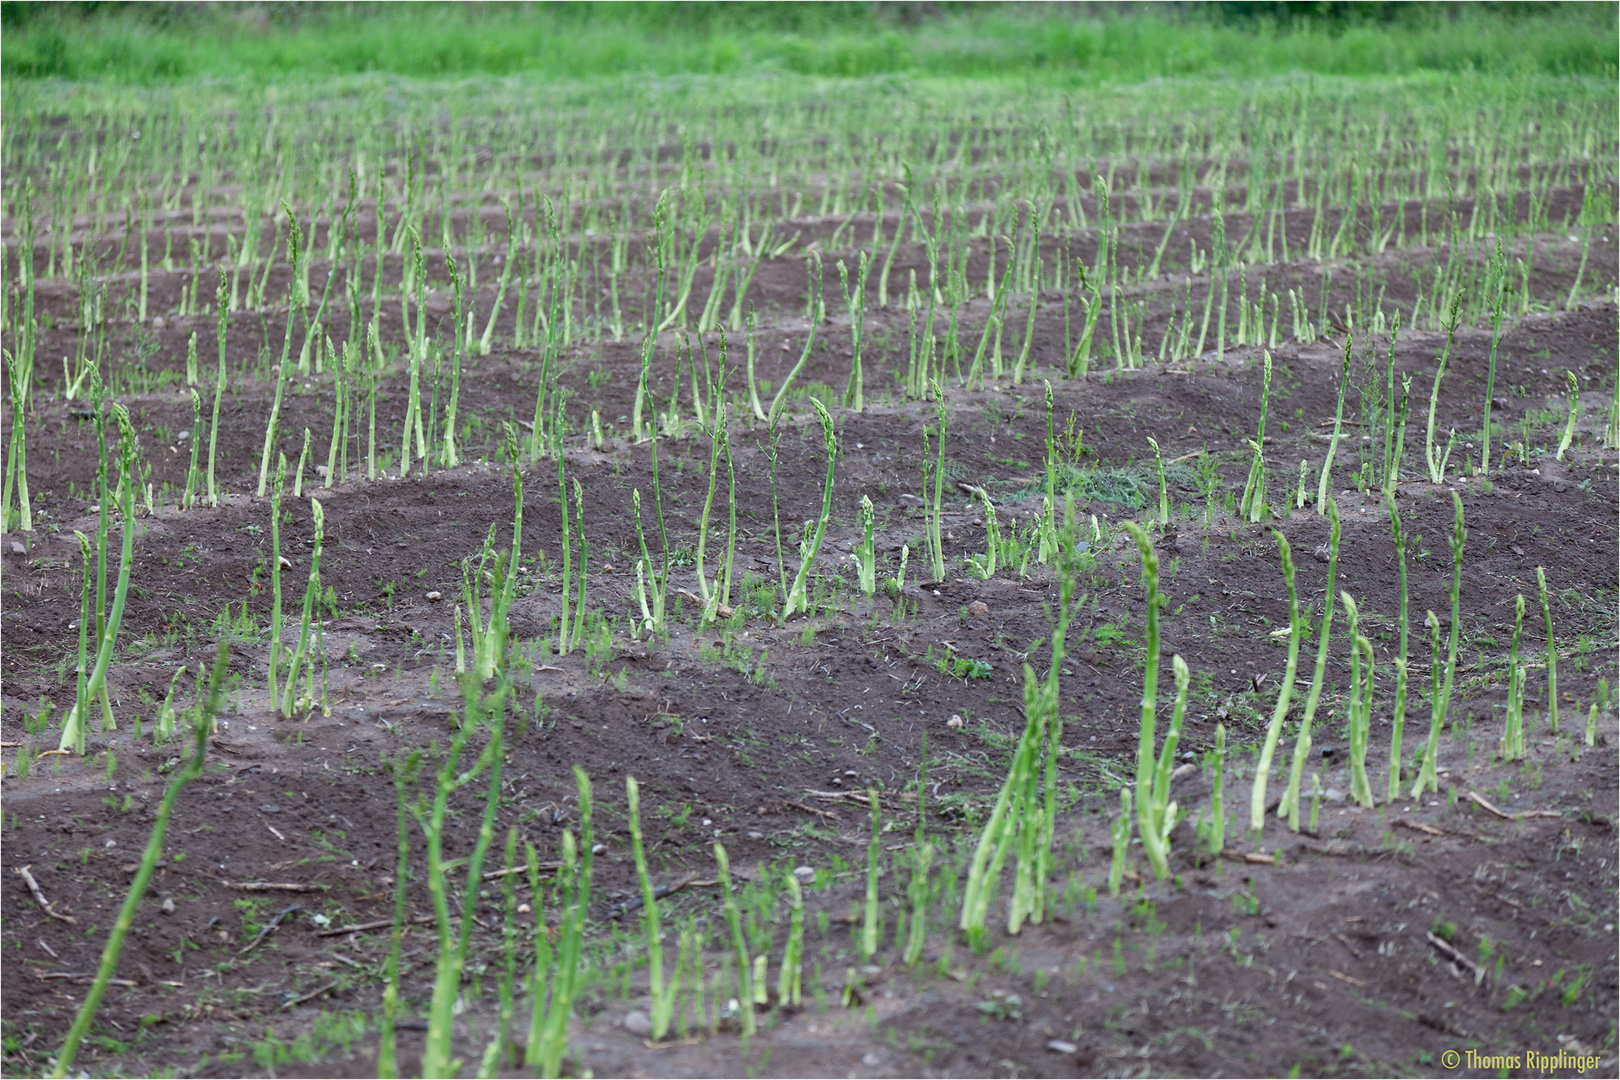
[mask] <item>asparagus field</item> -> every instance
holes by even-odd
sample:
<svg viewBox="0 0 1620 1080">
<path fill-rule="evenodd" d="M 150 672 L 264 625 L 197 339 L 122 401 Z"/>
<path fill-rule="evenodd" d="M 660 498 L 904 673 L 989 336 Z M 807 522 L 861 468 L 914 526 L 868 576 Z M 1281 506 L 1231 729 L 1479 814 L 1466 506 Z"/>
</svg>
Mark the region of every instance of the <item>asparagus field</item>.
<svg viewBox="0 0 1620 1080">
<path fill-rule="evenodd" d="M 3 912 L 5 1069 L 13 1076 L 1488 1074 L 1615 1071 L 1620 406 L 1614 78 L 1524 73 L 1060 85 L 1034 80 L 694 76 L 574 83 L 346 76 L 246 87 L 202 80 L 142 88 L 13 79 L 4 92 Z"/>
</svg>

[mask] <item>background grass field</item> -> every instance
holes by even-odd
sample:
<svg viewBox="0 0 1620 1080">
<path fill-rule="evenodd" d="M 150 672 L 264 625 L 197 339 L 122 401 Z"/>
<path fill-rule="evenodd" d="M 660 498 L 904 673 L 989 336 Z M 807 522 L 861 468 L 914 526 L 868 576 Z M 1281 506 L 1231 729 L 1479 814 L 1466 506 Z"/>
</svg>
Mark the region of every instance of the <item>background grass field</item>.
<svg viewBox="0 0 1620 1080">
<path fill-rule="evenodd" d="M 271 80 L 374 71 L 421 77 L 480 74 L 567 78 L 625 75 L 735 74 L 777 71 L 834 78 L 905 72 L 934 76 L 1039 78 L 1077 84 L 1196 75 L 1247 77 L 1298 71 L 1346 75 L 1373 75 L 1431 71 L 1613 75 L 1617 69 L 1615 8 L 1604 4 L 1225 3 L 1144 5 L 1117 4 L 711 3 L 548 4 L 200 4 L 5 3 L 4 38 L 2 72 L 9 79 L 94 79 L 139 83 L 192 79 Z"/>
</svg>

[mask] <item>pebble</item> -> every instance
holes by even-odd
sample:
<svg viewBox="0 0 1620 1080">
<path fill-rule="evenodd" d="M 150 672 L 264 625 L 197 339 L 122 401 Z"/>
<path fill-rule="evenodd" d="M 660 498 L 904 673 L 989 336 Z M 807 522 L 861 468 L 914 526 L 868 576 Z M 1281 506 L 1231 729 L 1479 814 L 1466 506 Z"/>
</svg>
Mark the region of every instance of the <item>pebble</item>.
<svg viewBox="0 0 1620 1080">
<path fill-rule="evenodd" d="M 953 729 L 959 729 L 963 727 L 964 723 L 963 719 L 957 714 L 952 714 L 947 721 L 946 727 Z"/>
<path fill-rule="evenodd" d="M 172 914 L 176 911 L 176 906 L 172 898 L 165 898 L 160 905 L 160 910 L 165 914 Z"/>
<path fill-rule="evenodd" d="M 27 555 L 27 548 L 23 543 L 14 540 L 10 542 L 10 552 L 16 555 Z"/>
<path fill-rule="evenodd" d="M 1063 1040 L 1059 1040 L 1053 1039 L 1046 1044 L 1046 1048 L 1050 1051 L 1062 1054 L 1074 1054 L 1077 1049 L 1076 1044 Z"/>
<path fill-rule="evenodd" d="M 1340 803 L 1345 801 L 1345 793 L 1333 787 L 1329 787 L 1322 792 L 1322 797 L 1325 802 L 1334 803 Z"/>
<path fill-rule="evenodd" d="M 649 1037 L 651 1030 L 650 1018 L 644 1013 L 638 1010 L 627 1013 L 621 1022 L 624 1029 L 632 1035 L 641 1038 Z"/>
<path fill-rule="evenodd" d="M 426 599 L 431 602 L 436 602 L 442 600 L 442 593 L 437 590 L 433 590 L 426 593 Z"/>
<path fill-rule="evenodd" d="M 1331 557 L 1331 549 L 1328 543 L 1323 543 L 1316 546 L 1312 553 L 1316 561 L 1325 563 L 1330 561 Z"/>
<path fill-rule="evenodd" d="M 802 865 L 795 868 L 793 871 L 794 876 L 804 883 L 813 882 L 816 876 L 816 871 L 810 866 Z"/>
<path fill-rule="evenodd" d="M 925 501 L 919 496 L 908 493 L 902 493 L 898 499 L 899 505 L 904 506 L 912 506 L 921 507 L 925 505 Z"/>
<path fill-rule="evenodd" d="M 969 604 L 967 609 L 970 615 L 981 616 L 985 616 L 989 614 L 989 610 L 988 605 L 981 600 L 975 600 Z"/>
<path fill-rule="evenodd" d="M 749 839 L 756 840 L 764 840 L 764 834 L 757 831 L 750 831 L 746 834 Z"/>
</svg>

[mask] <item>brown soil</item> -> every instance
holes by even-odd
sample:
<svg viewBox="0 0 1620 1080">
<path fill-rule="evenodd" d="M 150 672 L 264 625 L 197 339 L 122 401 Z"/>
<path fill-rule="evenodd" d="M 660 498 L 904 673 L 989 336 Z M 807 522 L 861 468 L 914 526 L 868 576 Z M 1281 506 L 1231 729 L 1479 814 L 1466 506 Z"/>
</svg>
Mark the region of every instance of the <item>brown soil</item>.
<svg viewBox="0 0 1620 1080">
<path fill-rule="evenodd" d="M 839 412 L 835 505 L 817 614 L 779 629 L 750 600 L 748 585 L 777 576 L 765 431 L 745 422 L 733 434 L 738 483 L 737 621 L 698 633 L 692 603 L 679 600 L 668 639 L 631 640 L 635 490 L 651 503 L 651 447 L 625 437 L 640 353 L 631 339 L 571 349 L 563 379 L 576 432 L 597 412 L 611 434 L 601 449 L 571 437 L 565 466 L 584 485 L 592 607 L 614 624 L 610 656 L 554 655 L 560 523 L 553 461 L 525 469 L 524 572 L 513 620 L 521 736 L 511 742 L 496 835 L 513 826 L 548 857 L 579 818 L 570 765 L 583 766 L 596 786 L 593 978 L 578 1010 L 569 1068 L 598 1075 L 1447 1074 L 1443 1051 L 1596 1053 L 1599 1073 L 1616 1070 L 1616 715 L 1599 715 L 1593 748 L 1581 740 L 1600 676 L 1616 684 L 1617 455 L 1599 444 L 1615 377 L 1616 305 L 1607 301 L 1518 319 L 1498 350 L 1497 413 L 1529 458 L 1439 485 L 1418 481 L 1428 390 L 1444 334 L 1402 332 L 1393 355 L 1414 386 L 1399 507 L 1410 541 L 1412 696 L 1407 769 L 1427 732 L 1425 610 L 1449 626 L 1451 491 L 1467 511 L 1457 698 L 1441 742 L 1441 793 L 1368 811 L 1349 805 L 1341 715 L 1349 669 L 1338 625 L 1311 768 L 1331 791 L 1314 832 L 1267 831 L 1262 862 L 1242 829 L 1257 740 L 1275 699 L 1288 615 L 1272 526 L 1293 545 L 1302 605 L 1321 607 L 1327 520 L 1291 506 L 1301 458 L 1318 467 L 1335 407 L 1344 338 L 1275 348 L 1268 458 L 1278 520 L 1237 522 L 1228 499 L 1242 490 L 1260 399 L 1259 349 L 1077 380 L 1061 378 L 1063 314 L 1055 301 L 1037 317 L 1032 380 L 949 394 L 948 476 L 992 492 L 1004 525 L 1038 512 L 1047 426 L 1040 377 L 1052 379 L 1057 430 L 1082 429 L 1086 465 L 1133 470 L 1152 501 L 1152 435 L 1170 460 L 1174 526 L 1156 531 L 1167 597 L 1160 646 L 1196 673 L 1182 746 L 1198 766 L 1177 783 L 1182 810 L 1208 813 L 1215 723 L 1230 728 L 1228 859 L 1198 857 L 1188 826 L 1177 830 L 1173 878 L 1106 895 L 1110 824 L 1136 755 L 1144 597 L 1135 549 L 1111 521 L 1148 511 L 1098 497 L 1079 504 L 1103 529 L 1063 672 L 1064 784 L 1049 919 L 974 955 L 953 931 L 961 870 L 1021 730 L 1021 663 L 1040 664 L 1056 585 L 1044 566 L 972 581 L 961 566 L 985 541 L 977 497 L 948 491 L 947 580 L 931 584 L 920 556 L 922 433 L 934 410 L 892 392 L 906 361 L 903 312 L 871 312 L 865 413 Z M 80 567 L 74 529 L 93 532 L 94 428 L 45 362 L 27 446 L 37 531 L 4 540 L 4 632 L 6 1069 L 36 1074 L 61 1043 L 144 843 L 177 746 L 152 744 L 152 719 L 177 666 L 199 671 L 223 631 L 232 634 L 230 703 L 200 778 L 179 798 L 164 856 L 79 1065 L 94 1075 L 371 1075 L 387 929 L 320 937 L 317 913 L 335 927 L 389 917 L 397 805 L 386 764 L 399 752 L 443 744 L 459 705 L 450 677 L 461 564 L 514 509 L 500 425 L 533 416 L 537 353 L 503 348 L 469 362 L 461 389 L 468 465 L 404 479 L 360 477 L 324 489 L 330 714 L 281 721 L 266 700 L 269 500 L 253 497 L 285 309 L 233 316 L 220 438 L 220 508 L 176 510 L 189 459 L 185 343 L 194 329 L 211 372 L 212 316 L 123 325 L 112 349 L 118 399 L 132 410 L 158 499 L 138 516 L 132 589 L 110 688 L 120 727 L 93 735 L 90 757 L 45 756 L 72 696 Z M 622 793 L 636 776 L 656 881 L 710 880 L 719 838 L 753 898 L 799 864 L 826 871 L 808 898 L 805 1009 L 770 1012 L 749 1044 L 727 1029 L 652 1049 L 619 1026 L 646 998 L 640 916 L 615 914 L 636 889 Z M 947 842 L 923 964 L 907 970 L 892 941 L 908 875 L 897 865 L 882 880 L 887 942 L 863 974 L 848 920 L 864 895 L 867 815 L 842 793 L 885 793 L 885 860 L 904 856 L 926 754 L 930 827 Z M 1355 596 L 1378 657 L 1373 788 L 1386 776 L 1399 579 L 1386 511 L 1352 483 L 1360 446 L 1342 443 L 1334 483 L 1344 521 L 1338 586 Z M 758 375 L 780 381 L 803 347 L 804 259 L 793 254 L 759 271 Z M 657 448 L 672 547 L 695 545 L 710 444 L 692 425 Z M 495 890 L 475 932 L 456 1053 L 474 1064 L 494 1025 L 502 938 Z M 799 401 L 775 482 L 785 524 L 816 513 L 826 463 L 819 429 Z M 1437 429 L 1478 433 L 1491 334 L 1460 330 L 1439 399 Z M 1527 597 L 1529 759 L 1498 760 L 1514 595 Z M 906 543 L 913 556 L 900 600 L 858 594 L 849 565 L 862 494 L 877 506 L 878 551 L 891 574 Z M 306 426 L 322 463 L 332 414 L 330 375 L 289 385 L 277 448 L 296 460 Z M 665 901 L 667 927 L 694 915 L 709 926 L 708 972 L 726 997 L 718 890 L 695 882 Z M 1564 727 L 1549 733 L 1535 567 L 1548 571 Z M 847 319 L 825 324 L 800 383 L 842 387 L 849 364 Z M 42 281 L 43 359 L 74 352 L 72 286 Z M 407 1015 L 424 1015 L 435 945 L 423 926 L 405 939 Z M 1578 247 L 1542 237 L 1534 293 L 1557 297 L 1571 285 Z M 478 784 L 453 796 L 447 858 L 470 852 L 484 799 Z M 406 377 L 393 368 L 378 387 L 377 438 L 397 451 Z M 289 498 L 282 545 L 300 580 L 313 530 L 308 508 Z M 1566 368 L 1584 380 L 1573 451 L 1553 460 L 1567 405 Z M 1148 287 L 1150 347 L 1183 286 L 1179 276 Z M 1269 266 L 1271 290 L 1322 285 L 1316 263 Z M 1381 374 L 1387 339 L 1356 338 L 1354 371 Z M 951 677 L 935 664 L 947 654 L 987 662 L 988 678 Z M 1413 279 L 1390 257 L 1387 303 L 1409 308 Z M 171 312 L 183 276 L 158 274 L 151 310 Z M 668 402 L 674 338 L 664 339 L 653 389 Z M 294 902 L 303 908 L 245 955 L 259 925 Z M 319 885 L 307 894 L 237 889 L 250 879 Z M 1591 251 L 1588 277 L 1614 277 L 1608 237 Z M 773 982 L 786 924 L 780 906 L 769 910 Z M 40 909 L 16 871 L 25 866 L 66 922 Z M 1355 302 L 1355 274 L 1334 279 L 1331 308 Z M 405 1070 L 416 1068 L 422 1034 L 401 1031 Z M 425 886 L 411 882 L 412 912 L 430 910 Z M 1345 416 L 1372 381 L 1354 374 Z"/>
</svg>

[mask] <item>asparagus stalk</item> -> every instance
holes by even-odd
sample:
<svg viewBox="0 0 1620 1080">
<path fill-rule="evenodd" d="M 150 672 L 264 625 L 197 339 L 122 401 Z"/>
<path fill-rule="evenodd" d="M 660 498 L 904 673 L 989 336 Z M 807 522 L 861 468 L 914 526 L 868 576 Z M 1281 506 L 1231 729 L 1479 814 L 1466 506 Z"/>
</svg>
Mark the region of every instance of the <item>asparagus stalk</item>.
<svg viewBox="0 0 1620 1080">
<path fill-rule="evenodd" d="M 1399 651 L 1395 659 L 1397 678 L 1393 710 L 1389 776 L 1385 801 L 1393 802 L 1399 795 L 1401 777 L 1402 741 L 1408 690 L 1408 647 L 1409 631 L 1407 569 L 1405 538 L 1400 518 L 1392 493 L 1386 488 L 1385 501 L 1389 512 L 1399 568 L 1400 592 L 1399 628 Z"/>
<path fill-rule="evenodd" d="M 1290 627 L 1287 662 L 1276 705 L 1262 746 L 1251 797 L 1250 828 L 1257 842 L 1263 829 L 1266 798 L 1266 788 L 1283 722 L 1287 714 L 1297 674 L 1299 648 L 1303 630 L 1298 601 L 1294 567 L 1288 542 L 1281 532 L 1273 530 L 1278 543 L 1282 570 L 1288 594 Z"/>
<path fill-rule="evenodd" d="M 1538 566 L 1536 570 L 1540 602 L 1544 618 L 1546 639 L 1548 681 L 1548 719 L 1550 732 L 1554 735 L 1558 734 L 1559 714 L 1559 706 L 1557 694 L 1557 657 L 1545 571 L 1543 567 Z"/>
<path fill-rule="evenodd" d="M 71 750 L 83 754 L 84 734 L 82 729 L 90 701 L 99 697 L 102 703 L 104 723 L 110 721 L 111 716 L 106 697 L 105 683 L 125 608 L 133 563 L 135 465 L 136 453 L 135 433 L 127 409 L 114 402 L 112 409 L 120 430 L 120 456 L 124 475 L 122 517 L 122 549 L 111 609 L 104 622 L 98 627 L 100 634 L 94 666 L 83 691 L 65 723 L 58 750 Z M 104 485 L 102 498 L 104 522 L 106 503 L 110 496 Z M 101 546 L 105 546 L 105 523 Z"/>
<path fill-rule="evenodd" d="M 193 729 L 194 746 L 190 757 L 165 790 L 140 864 L 103 949 L 97 973 L 61 1049 L 56 1056 L 51 1075 L 59 1080 L 67 1075 L 82 1041 L 88 1033 L 102 997 L 114 974 L 121 951 L 162 851 L 166 829 L 181 790 L 202 772 L 214 716 L 222 705 L 221 690 L 228 658 L 228 644 L 222 640 L 219 644 L 205 699 Z"/>
<path fill-rule="evenodd" d="M 1340 538 L 1340 520 L 1335 500 L 1329 498 L 1328 505 L 1331 524 L 1329 562 L 1323 612 L 1320 622 L 1317 659 L 1290 771 L 1289 782 L 1278 808 L 1278 816 L 1287 818 L 1291 830 L 1298 832 L 1299 794 L 1303 771 L 1310 744 L 1312 724 L 1325 682 L 1335 595 L 1334 591 Z"/>
<path fill-rule="evenodd" d="M 1431 631 L 1433 654 L 1431 679 L 1433 694 L 1431 725 L 1422 768 L 1412 790 L 1412 797 L 1416 798 L 1425 790 L 1438 791 L 1437 762 L 1439 734 L 1447 715 L 1454 680 L 1460 631 L 1460 590 L 1462 571 L 1462 556 L 1466 535 L 1463 507 L 1460 497 L 1452 492 L 1455 522 L 1451 543 L 1454 567 L 1451 595 L 1451 621 L 1447 659 L 1442 680 L 1439 658 L 1439 626 L 1437 618 L 1431 610 L 1425 620 Z"/>
</svg>

